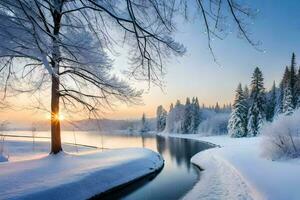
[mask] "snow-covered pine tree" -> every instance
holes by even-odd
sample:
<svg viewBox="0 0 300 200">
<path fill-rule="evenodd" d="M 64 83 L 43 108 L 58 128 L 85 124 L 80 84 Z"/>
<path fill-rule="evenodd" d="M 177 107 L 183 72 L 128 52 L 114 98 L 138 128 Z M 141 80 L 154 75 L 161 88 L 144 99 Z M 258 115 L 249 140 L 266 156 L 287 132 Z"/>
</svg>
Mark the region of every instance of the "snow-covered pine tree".
<svg viewBox="0 0 300 200">
<path fill-rule="evenodd" d="M 182 104 L 181 104 L 180 100 L 177 100 L 175 106 L 174 119 L 176 120 L 174 121 L 175 131 L 177 133 L 181 133 L 183 128 L 181 127 L 183 127 L 184 115 L 185 106 Z"/>
<path fill-rule="evenodd" d="M 191 132 L 192 130 L 192 108 L 191 104 L 190 99 L 191 98 L 187 97 L 185 106 L 184 111 L 183 124 L 182 129 L 182 133 L 187 134 Z"/>
<path fill-rule="evenodd" d="M 290 71 L 288 67 L 286 66 L 284 74 L 279 86 L 279 95 L 276 108 L 276 115 L 283 113 L 283 101 L 285 88 L 288 87 L 290 81 L 289 80 L 290 75 Z"/>
<path fill-rule="evenodd" d="M 232 110 L 232 106 L 230 102 L 226 107 L 226 112 L 231 112 Z"/>
<path fill-rule="evenodd" d="M 169 112 L 171 112 L 173 109 L 174 107 L 172 102 L 169 108 Z"/>
<path fill-rule="evenodd" d="M 276 86 L 275 81 L 274 81 L 271 89 L 269 93 L 268 94 L 268 103 L 266 105 L 266 120 L 270 122 L 272 122 L 275 114 L 276 105 L 277 101 L 277 97 L 276 90 L 277 90 Z"/>
<path fill-rule="evenodd" d="M 247 85 L 245 85 L 244 88 L 243 92 L 244 96 L 244 103 L 246 115 L 245 124 L 245 132 L 247 135 L 248 131 L 248 127 L 247 129 L 248 123 L 248 115 L 250 104 L 250 93 Z"/>
<path fill-rule="evenodd" d="M 249 90 L 247 85 L 245 85 L 244 90 L 243 89 L 245 99 L 248 99 L 250 97 Z"/>
<path fill-rule="evenodd" d="M 282 105 L 284 91 L 287 86 L 288 88 L 290 81 L 290 70 L 288 66 L 286 66 L 285 69 L 281 82 L 281 112 L 282 110 L 282 106 L 283 104 Z"/>
<path fill-rule="evenodd" d="M 222 109 L 224 110 L 228 109 L 227 108 L 226 104 L 223 104 Z"/>
<path fill-rule="evenodd" d="M 176 106 L 180 106 L 181 104 L 180 100 L 177 100 L 175 106 L 176 108 Z"/>
<path fill-rule="evenodd" d="M 275 112 L 275 116 L 276 116 L 282 113 L 282 106 L 283 96 L 284 88 L 282 82 L 279 84 L 279 89 L 276 105 Z"/>
<path fill-rule="evenodd" d="M 297 81 L 297 76 L 295 70 L 296 63 L 295 59 L 295 55 L 294 53 L 292 54 L 291 65 L 289 69 L 287 66 L 281 83 L 281 99 L 282 97 L 281 104 L 281 113 L 286 113 L 284 114 L 289 115 L 293 113 L 293 111 L 297 104 L 297 97 L 296 95 L 297 91 L 296 87 Z"/>
<path fill-rule="evenodd" d="M 300 69 L 299 67 L 297 75 L 297 79 L 295 88 L 296 92 L 296 103 L 297 101 L 296 106 L 297 109 L 300 108 Z"/>
<path fill-rule="evenodd" d="M 251 84 L 250 104 L 250 108 L 248 114 L 248 127 L 247 125 L 248 132 L 248 136 L 255 136 L 260 133 L 259 132 L 265 120 L 265 109 L 264 111 L 265 105 L 265 91 L 263 81 L 263 76 L 261 70 L 257 67 L 256 67 L 253 74 Z"/>
<path fill-rule="evenodd" d="M 220 112 L 220 107 L 217 101 L 216 104 L 214 108 L 214 109 L 216 113 Z"/>
<path fill-rule="evenodd" d="M 283 91 L 282 84 L 280 83 L 278 88 L 276 88 L 276 102 L 275 106 L 274 115 L 273 119 L 281 113 L 282 113 L 282 107 Z"/>
<path fill-rule="evenodd" d="M 161 105 L 157 107 L 156 116 L 157 127 L 157 131 L 160 132 L 164 130 L 166 125 L 167 112 L 163 107 L 162 105 Z"/>
<path fill-rule="evenodd" d="M 289 86 L 284 89 L 283 101 L 282 110 L 282 112 L 286 115 L 290 115 L 292 114 L 294 109 L 293 100 L 292 91 L 290 87 Z"/>
<path fill-rule="evenodd" d="M 149 125 L 146 119 L 146 117 L 145 113 L 143 113 L 141 121 L 141 127 L 140 131 L 141 133 L 145 133 L 149 131 Z"/>
<path fill-rule="evenodd" d="M 191 127 L 192 129 L 192 133 L 197 133 L 198 127 L 200 123 L 200 108 L 198 98 L 196 97 L 197 98 L 193 98 L 192 105 L 192 122 Z"/>
<path fill-rule="evenodd" d="M 296 83 L 297 79 L 296 68 L 295 70 L 296 66 L 296 57 L 294 53 L 292 53 L 292 56 L 290 69 L 289 86 L 291 91 L 293 106 L 293 108 L 295 108 L 297 103 L 296 92 Z"/>
<path fill-rule="evenodd" d="M 169 112 L 167 116 L 166 122 L 166 126 L 165 130 L 170 133 L 174 132 L 175 126 L 175 114 L 176 108 L 173 107 L 173 104 L 171 104 Z"/>
<path fill-rule="evenodd" d="M 181 104 L 179 100 L 178 99 L 173 109 L 172 106 L 171 106 L 169 114 L 167 115 L 166 130 L 171 133 L 180 133 L 182 132 L 182 128 L 184 112 L 184 108 L 185 106 Z M 173 105 L 172 103 L 171 105 Z"/>
<path fill-rule="evenodd" d="M 239 84 L 236 90 L 235 98 L 232 111 L 230 117 L 228 124 L 228 134 L 232 137 L 243 137 L 247 136 L 247 129 L 246 131 L 247 125 L 247 113 L 248 111 L 245 105 L 246 101 L 245 102 L 244 92 L 243 92 L 241 84 Z"/>
</svg>

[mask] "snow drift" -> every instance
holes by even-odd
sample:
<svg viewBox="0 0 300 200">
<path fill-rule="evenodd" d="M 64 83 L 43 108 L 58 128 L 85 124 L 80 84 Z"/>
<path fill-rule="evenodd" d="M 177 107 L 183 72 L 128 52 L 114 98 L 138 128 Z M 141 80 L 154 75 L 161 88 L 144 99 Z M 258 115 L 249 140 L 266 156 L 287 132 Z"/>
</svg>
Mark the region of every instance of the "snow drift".
<svg viewBox="0 0 300 200">
<path fill-rule="evenodd" d="M 61 153 L 55 156 L 51 155 L 38 159 L 19 162 L 5 162 L 0 164 L 0 189 L 1 199 L 56 199 L 86 199 L 121 185 L 158 170 L 163 166 L 163 160 L 160 155 L 148 149 L 136 148 L 130 148 L 126 149 L 110 150 L 105 152 L 95 151 L 91 153 L 78 154 L 74 155 L 65 153 Z"/>
<path fill-rule="evenodd" d="M 0 155 L 0 162 L 4 162 L 8 161 L 8 158 L 5 156 L 1 154 Z"/>
<path fill-rule="evenodd" d="M 272 123 L 266 124 L 262 131 L 262 134 L 264 137 L 262 144 L 262 154 L 263 156 L 274 160 L 278 159 L 293 158 L 300 157 L 300 122 L 299 124 L 300 118 L 300 110 L 297 110 L 294 114 L 286 116 L 287 115 L 281 115 Z"/>
</svg>

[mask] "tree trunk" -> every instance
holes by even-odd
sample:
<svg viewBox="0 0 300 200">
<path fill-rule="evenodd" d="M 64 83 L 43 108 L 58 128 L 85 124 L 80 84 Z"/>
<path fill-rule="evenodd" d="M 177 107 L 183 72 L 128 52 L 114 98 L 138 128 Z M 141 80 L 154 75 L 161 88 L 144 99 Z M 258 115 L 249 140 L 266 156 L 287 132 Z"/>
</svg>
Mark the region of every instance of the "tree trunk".
<svg viewBox="0 0 300 200">
<path fill-rule="evenodd" d="M 53 39 L 53 49 L 52 58 L 53 60 L 51 61 L 52 67 L 54 74 L 52 74 L 52 81 L 51 102 L 51 153 L 56 154 L 62 151 L 61 138 L 61 131 L 59 115 L 59 101 L 60 97 L 59 88 L 60 83 L 59 72 L 60 53 L 59 44 L 59 35 L 61 19 L 61 12 L 62 6 L 63 5 L 59 4 L 53 13 L 53 20 L 54 24 L 53 31 L 54 38 Z"/>
<path fill-rule="evenodd" d="M 61 140 L 61 132 L 59 116 L 59 92 L 59 77 L 54 75 L 52 75 L 52 82 L 51 101 L 51 153 L 56 154 L 62 151 Z"/>
</svg>

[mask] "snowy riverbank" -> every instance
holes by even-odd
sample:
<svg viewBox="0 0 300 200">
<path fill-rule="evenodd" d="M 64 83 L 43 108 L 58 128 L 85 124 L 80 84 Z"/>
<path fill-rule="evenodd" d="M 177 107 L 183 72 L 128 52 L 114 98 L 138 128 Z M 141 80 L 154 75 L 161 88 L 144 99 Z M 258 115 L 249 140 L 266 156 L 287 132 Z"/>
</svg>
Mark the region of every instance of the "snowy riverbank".
<svg viewBox="0 0 300 200">
<path fill-rule="evenodd" d="M 160 155 L 150 150 L 141 148 L 128 148 L 124 149 L 101 151 L 95 150 L 76 154 L 66 153 L 61 153 L 55 156 L 51 155 L 42 155 L 35 159 L 13 162 L 0 162 L 0 197 L 4 199 L 85 199 L 101 193 L 134 180 L 138 178 L 156 171 L 160 169 L 163 165 L 163 160 Z M 18 140 L 19 146 L 25 145 Z"/>
<path fill-rule="evenodd" d="M 166 134 L 162 134 L 166 136 L 194 139 L 213 143 L 222 147 L 206 150 L 195 155 L 191 161 L 205 170 L 201 173 L 200 180 L 188 194 L 183 198 L 188 200 L 195 199 L 254 199 L 295 200 L 300 199 L 300 193 L 299 189 L 300 181 L 300 159 L 280 161 L 273 161 L 261 157 L 260 145 L 262 137 L 246 138 L 231 138 L 227 136 L 221 136 L 201 137 L 200 135 Z"/>
<path fill-rule="evenodd" d="M 8 161 L 10 162 L 21 161 L 30 160 L 44 157 L 48 155 L 50 151 L 50 144 L 49 142 L 41 141 L 37 141 L 33 142 L 29 140 L 28 141 L 20 140 L 16 140 L 8 138 L 3 142 L 1 140 L 0 144 L 1 150 L 3 147 L 3 153 L 1 156 L 5 158 L 9 158 Z M 95 150 L 96 148 L 87 147 L 78 145 L 67 144 L 63 144 L 63 148 L 65 152 L 72 153 L 85 152 Z M 7 160 L 2 160 L 2 162 L 7 161 Z M 0 158 L 0 162 L 1 162 L 1 158 Z"/>
</svg>

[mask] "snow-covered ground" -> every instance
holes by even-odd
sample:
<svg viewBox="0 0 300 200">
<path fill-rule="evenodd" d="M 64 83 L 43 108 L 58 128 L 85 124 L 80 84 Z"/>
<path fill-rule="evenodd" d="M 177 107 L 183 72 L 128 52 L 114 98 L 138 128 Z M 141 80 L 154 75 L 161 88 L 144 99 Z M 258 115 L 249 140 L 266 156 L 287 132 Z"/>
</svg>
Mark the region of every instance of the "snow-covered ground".
<svg viewBox="0 0 300 200">
<path fill-rule="evenodd" d="M 192 162 L 205 170 L 201 174 L 200 180 L 188 194 L 183 198 L 188 200 L 197 199 L 226 199 L 230 200 L 239 199 L 259 199 L 282 200 L 300 200 L 300 192 L 299 188 L 300 182 L 300 159 L 280 161 L 274 161 L 266 159 L 261 156 L 261 137 L 247 138 L 231 138 L 227 136 L 220 136 L 202 137 L 198 135 L 170 134 L 164 134 L 173 137 L 189 138 L 213 143 L 221 146 L 212 149 L 206 150 L 197 154 L 192 158 Z"/>
<path fill-rule="evenodd" d="M 61 153 L 57 155 L 49 155 L 42 153 L 34 159 L 11 162 L 0 162 L 0 198 L 5 199 L 86 199 L 120 185 L 127 183 L 140 177 L 160 169 L 163 165 L 163 160 L 160 155 L 150 150 L 141 148 L 127 148 L 123 149 L 101 151 L 97 150 L 87 151 L 80 153 Z M 20 150 L 27 144 L 19 141 L 14 144 L 20 144 L 16 147 Z"/>
<path fill-rule="evenodd" d="M 8 160 L 7 156 L 0 154 L 0 162 L 4 162 L 8 161 Z"/>
<path fill-rule="evenodd" d="M 50 144 L 49 142 L 41 141 L 37 141 L 33 143 L 32 141 L 24 141 L 20 140 L 6 139 L 4 142 L 0 141 L 0 145 L 3 149 L 3 153 L 0 157 L 2 156 L 2 158 L 8 158 L 8 161 L 11 162 L 29 160 L 43 157 L 48 155 L 50 151 Z M 77 145 L 63 144 L 63 148 L 65 152 L 71 153 L 84 152 L 93 150 L 96 148 L 91 148 Z M 7 161 L 7 159 L 5 160 L 6 159 L 1 160 L 1 158 L 0 158 L 0 162 Z"/>
</svg>

